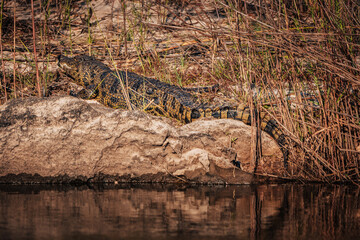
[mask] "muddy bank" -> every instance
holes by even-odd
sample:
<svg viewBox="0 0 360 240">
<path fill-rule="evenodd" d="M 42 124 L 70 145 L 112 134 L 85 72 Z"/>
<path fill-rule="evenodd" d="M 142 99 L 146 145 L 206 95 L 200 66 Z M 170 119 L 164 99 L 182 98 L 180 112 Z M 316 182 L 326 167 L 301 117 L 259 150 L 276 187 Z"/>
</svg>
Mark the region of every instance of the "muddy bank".
<svg viewBox="0 0 360 240">
<path fill-rule="evenodd" d="M 253 182 L 253 164 L 251 164 L 251 127 L 234 120 L 201 120 L 179 127 L 168 119 L 153 116 L 137 111 L 126 111 L 107 108 L 93 101 L 86 101 L 67 96 L 66 97 L 32 98 L 11 101 L 0 107 L 0 183 L 53 183 L 76 182 L 189 182 L 211 184 L 247 184 Z M 257 170 L 267 174 L 280 175 L 284 173 L 281 151 L 270 137 L 263 133 L 263 156 Z M 240 168 L 234 166 L 234 161 Z"/>
</svg>

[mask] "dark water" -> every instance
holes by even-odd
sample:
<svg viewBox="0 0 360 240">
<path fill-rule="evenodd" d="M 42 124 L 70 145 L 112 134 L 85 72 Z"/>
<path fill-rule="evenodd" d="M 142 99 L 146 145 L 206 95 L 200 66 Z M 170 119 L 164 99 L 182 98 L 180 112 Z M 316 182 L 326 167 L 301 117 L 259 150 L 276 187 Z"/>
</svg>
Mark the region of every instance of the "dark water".
<svg viewBox="0 0 360 240">
<path fill-rule="evenodd" d="M 18 186 L 0 185 L 0 239 L 192 239 L 353 239 L 360 239 L 360 188 L 352 186 L 286 185 L 236 186 L 226 187 L 188 187 L 157 185 L 128 186 L 124 185 L 80 186 Z"/>
</svg>

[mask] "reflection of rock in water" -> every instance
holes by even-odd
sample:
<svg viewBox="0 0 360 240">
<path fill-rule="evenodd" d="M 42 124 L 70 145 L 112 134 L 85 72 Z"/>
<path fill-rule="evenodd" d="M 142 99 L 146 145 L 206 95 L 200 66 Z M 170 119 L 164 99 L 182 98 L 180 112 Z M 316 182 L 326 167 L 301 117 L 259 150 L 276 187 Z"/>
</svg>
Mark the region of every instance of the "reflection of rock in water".
<svg viewBox="0 0 360 240">
<path fill-rule="evenodd" d="M 160 185 L 156 186 L 150 185 L 132 188 L 125 186 L 117 189 L 106 187 L 90 189 L 86 187 L 75 187 L 52 189 L 20 188 L 15 189 L 2 185 L 0 189 L 0 210 L 3 220 L 0 224 L 0 234 L 15 238 L 21 238 L 27 234 L 36 238 L 61 238 L 65 236 L 70 238 L 92 236 L 112 238 L 144 237 L 149 238 L 192 237 L 236 237 L 242 239 L 271 239 L 275 238 L 284 239 L 291 239 L 295 238 L 306 239 L 315 237 L 320 239 L 327 238 L 331 239 L 359 235 L 359 190 L 348 187 L 334 187 L 287 185 L 273 186 L 259 186 L 180 188 L 169 189 Z"/>
</svg>

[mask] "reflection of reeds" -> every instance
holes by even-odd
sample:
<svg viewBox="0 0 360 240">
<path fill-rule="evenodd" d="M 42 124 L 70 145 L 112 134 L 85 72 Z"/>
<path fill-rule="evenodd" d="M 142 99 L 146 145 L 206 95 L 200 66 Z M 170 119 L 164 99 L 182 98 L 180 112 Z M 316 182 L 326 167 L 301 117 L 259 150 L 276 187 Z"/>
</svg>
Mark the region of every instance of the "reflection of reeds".
<svg viewBox="0 0 360 240">
<path fill-rule="evenodd" d="M 360 207 L 360 189 L 352 186 L 327 185 L 327 186 L 314 184 L 312 185 L 283 185 L 272 187 L 266 187 L 261 186 L 256 189 L 254 198 L 256 200 L 251 207 L 254 212 L 252 217 L 256 222 L 260 222 L 261 229 L 253 227 L 260 234 L 252 239 L 256 239 L 291 239 L 295 237 L 298 239 L 341 239 L 347 237 L 358 235 L 359 221 L 357 221 Z M 274 207 L 275 204 L 277 212 L 265 217 L 268 205 Z M 255 206 L 263 206 L 258 208 Z M 278 207 L 275 202 L 278 202 Z"/>
<path fill-rule="evenodd" d="M 112 8 L 118 3 L 120 11 L 112 11 L 111 31 L 98 27 L 92 29 L 92 22 L 100 9 L 92 9 L 89 2 L 84 8 L 76 1 L 57 1 L 53 7 L 47 1 L 46 10 L 39 12 L 46 14 L 44 24 L 51 26 L 48 30 L 44 27 L 41 43 L 45 45 L 45 39 L 54 39 L 61 44 L 51 51 L 55 54 L 61 53 L 85 53 L 83 46 L 87 42 L 89 54 L 111 56 L 124 63 L 140 62 L 139 72 L 176 84 L 185 85 L 203 85 L 219 83 L 224 92 L 241 102 L 247 102 L 252 108 L 267 112 L 276 119 L 294 144 L 290 157 L 289 170 L 293 177 L 311 180 L 339 181 L 359 178 L 360 139 L 359 94 L 360 83 L 359 46 L 359 23 L 360 7 L 355 2 L 333 1 L 312 2 L 306 1 L 288 1 L 265 3 L 248 3 L 244 1 L 205 1 L 195 4 L 188 1 L 111 1 Z M 14 4 L 14 44 L 13 94 L 7 94 L 3 87 L 0 94 L 6 99 L 11 95 L 16 97 L 17 87 L 15 77 L 16 34 L 15 21 L 16 4 Z M 254 136 L 254 164 L 261 163 L 260 148 L 256 144 L 258 137 Z M 40 95 L 40 83 L 38 72 L 32 89 Z M 87 29 L 87 40 L 80 42 L 79 37 L 84 29 Z M 80 18 L 87 10 L 88 16 L 85 23 Z M 34 60 L 37 67 L 36 50 L 34 45 Z M 103 41 L 105 34 L 108 38 L 105 45 Z M 113 38 L 106 35 L 112 31 Z M 112 63 L 116 67 L 114 60 L 110 56 Z M 3 83 L 6 87 L 5 73 Z M 101 24 L 102 19 L 94 24 Z M 48 51 L 48 58 L 53 57 Z M 35 33 L 33 39 L 35 45 Z"/>
<path fill-rule="evenodd" d="M 351 231 L 357 231 L 359 224 L 356 220 L 358 212 L 356 210 L 360 209 L 359 201 L 360 193 L 359 189 L 354 189 L 350 187 L 338 186 L 329 186 L 327 187 L 314 185 L 316 186 L 303 188 L 298 186 L 292 186 L 291 192 L 288 196 L 288 219 L 285 221 L 292 223 L 288 225 L 288 231 L 295 234 L 293 236 L 298 236 L 302 239 L 311 236 L 319 235 L 320 238 L 325 239 L 338 239 L 342 237 L 344 233 L 351 233 Z M 299 228 L 303 223 L 311 223 L 302 225 L 307 227 Z"/>
</svg>

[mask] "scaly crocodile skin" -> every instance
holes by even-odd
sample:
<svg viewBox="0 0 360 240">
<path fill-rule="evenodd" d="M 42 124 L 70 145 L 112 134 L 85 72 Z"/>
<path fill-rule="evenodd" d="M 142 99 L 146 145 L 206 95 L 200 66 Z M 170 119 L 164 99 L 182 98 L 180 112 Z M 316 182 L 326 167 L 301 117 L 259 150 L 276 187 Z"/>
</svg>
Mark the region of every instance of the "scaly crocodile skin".
<svg viewBox="0 0 360 240">
<path fill-rule="evenodd" d="M 189 123 L 196 119 L 203 117 L 212 117 L 224 119 L 234 119 L 239 120 L 251 126 L 251 117 L 249 108 L 246 106 L 234 106 L 227 104 L 219 106 L 213 106 L 206 103 L 199 103 L 198 99 L 191 93 L 191 89 L 182 88 L 162 82 L 158 80 L 144 77 L 131 72 L 118 71 L 119 76 L 107 66 L 101 62 L 90 56 L 82 55 L 71 58 L 62 55 L 58 56 L 60 68 L 78 84 L 86 88 L 85 93 L 80 97 L 85 98 L 95 98 L 105 105 L 114 108 L 127 108 L 127 104 L 124 95 L 120 81 L 120 78 L 126 88 L 132 108 L 142 109 L 153 113 L 155 112 L 175 118 L 185 123 Z M 286 136 L 283 133 L 275 120 L 271 119 L 267 113 L 261 112 L 260 114 L 261 124 L 260 128 L 269 134 L 276 140 L 284 155 L 284 162 L 286 166 L 288 152 Z M 211 88 L 199 88 L 194 90 L 205 91 L 211 90 Z"/>
</svg>

